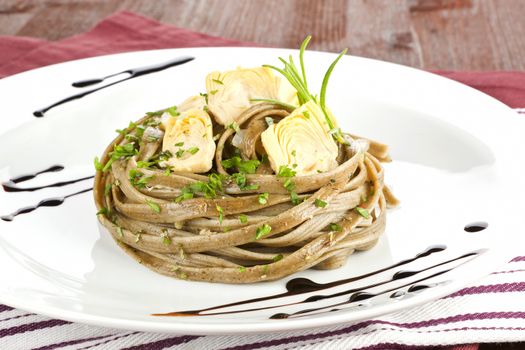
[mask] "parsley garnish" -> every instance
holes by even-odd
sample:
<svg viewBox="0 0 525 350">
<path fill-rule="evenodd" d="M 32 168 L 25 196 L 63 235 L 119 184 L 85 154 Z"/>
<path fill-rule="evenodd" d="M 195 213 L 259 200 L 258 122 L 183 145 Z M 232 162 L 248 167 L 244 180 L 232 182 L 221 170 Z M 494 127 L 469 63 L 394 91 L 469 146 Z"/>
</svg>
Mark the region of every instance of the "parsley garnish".
<svg viewBox="0 0 525 350">
<path fill-rule="evenodd" d="M 129 180 L 131 184 L 135 187 L 139 189 L 142 189 L 146 188 L 148 181 L 154 177 L 152 176 L 144 176 L 144 174 L 140 171 L 135 169 L 131 169 L 129 172 Z"/>
<path fill-rule="evenodd" d="M 290 194 L 292 204 L 295 205 L 297 205 L 301 203 L 302 201 L 298 196 L 296 192 L 292 191 Z"/>
<path fill-rule="evenodd" d="M 110 158 L 109 160 L 102 169 L 103 172 L 106 172 L 111 166 L 114 161 L 121 159 L 128 159 L 137 154 L 138 154 L 138 150 L 135 147 L 135 143 L 134 142 L 121 145 L 115 145 L 114 150 L 109 154 Z"/>
<path fill-rule="evenodd" d="M 216 89 L 211 91 L 210 92 L 211 95 L 214 95 L 219 91 Z"/>
<path fill-rule="evenodd" d="M 268 199 L 269 195 L 268 191 L 263 193 L 258 196 L 258 202 L 263 205 L 266 204 L 267 204 Z"/>
<path fill-rule="evenodd" d="M 246 271 L 246 267 L 243 266 L 239 266 L 238 269 L 240 272 L 245 272 Z"/>
<path fill-rule="evenodd" d="M 339 225 L 335 223 L 331 223 L 329 226 L 330 230 L 333 231 L 339 232 L 342 231 L 342 227 Z"/>
<path fill-rule="evenodd" d="M 170 245 L 172 242 L 171 238 L 168 234 L 167 230 L 162 230 L 161 239 L 162 237 L 162 243 L 165 245 Z"/>
<path fill-rule="evenodd" d="M 369 219 L 370 217 L 370 215 L 368 211 L 369 210 L 359 207 L 354 208 L 356 209 L 356 210 L 359 214 L 360 215 L 366 219 Z"/>
<path fill-rule="evenodd" d="M 238 132 L 240 129 L 238 124 L 234 121 L 228 125 L 227 128 L 233 129 L 234 131 Z"/>
<path fill-rule="evenodd" d="M 212 79 L 212 81 L 218 84 L 223 85 L 225 84 L 220 80 L 218 79 Z"/>
<path fill-rule="evenodd" d="M 98 171 L 102 171 L 104 167 L 102 163 L 101 164 L 98 157 L 95 157 L 94 160 L 94 165 L 96 170 Z"/>
<path fill-rule="evenodd" d="M 181 114 L 177 111 L 177 107 L 176 106 L 172 106 L 172 107 L 167 108 L 165 111 L 173 117 L 179 116 Z"/>
<path fill-rule="evenodd" d="M 111 190 L 112 186 L 112 184 L 110 183 L 106 184 L 105 187 L 104 192 L 105 196 L 108 196 Z"/>
<path fill-rule="evenodd" d="M 257 168 L 260 164 L 260 160 L 250 160 L 244 161 L 238 156 L 231 157 L 233 158 L 223 160 L 221 163 L 223 167 L 227 169 L 232 168 L 237 168 L 240 173 L 252 174 L 256 172 Z"/>
<path fill-rule="evenodd" d="M 323 208 L 327 206 L 327 202 L 324 201 L 319 199 L 315 199 L 315 203 L 314 201 L 316 207 L 318 207 Z"/>
<path fill-rule="evenodd" d="M 199 93 L 199 95 L 205 98 L 205 103 L 208 104 L 208 94 L 206 93 Z"/>
<path fill-rule="evenodd" d="M 223 212 L 222 206 L 221 208 L 219 205 L 216 205 L 216 208 L 219 214 L 219 221 L 220 225 L 222 225 L 224 213 Z"/>
<path fill-rule="evenodd" d="M 296 172 L 285 165 L 281 165 L 279 168 L 279 170 L 277 176 L 282 177 L 292 177 L 296 175 Z"/>
<path fill-rule="evenodd" d="M 158 214 L 161 212 L 161 207 L 156 203 L 152 201 L 148 200 L 146 200 L 146 204 L 151 208 L 151 210 Z"/>
<path fill-rule="evenodd" d="M 275 262 L 279 261 L 283 259 L 283 255 L 281 254 L 279 254 L 277 255 L 272 258 L 273 262 Z"/>
<path fill-rule="evenodd" d="M 240 222 L 242 223 L 246 223 L 248 220 L 247 216 L 243 214 L 242 213 L 239 217 Z"/>
<path fill-rule="evenodd" d="M 184 142 L 177 142 L 179 143 L 175 143 L 174 146 L 177 147 L 182 147 L 184 144 Z"/>
<path fill-rule="evenodd" d="M 195 154 L 199 151 L 199 148 L 197 147 L 192 147 L 187 150 L 190 154 L 194 155 Z"/>
<path fill-rule="evenodd" d="M 106 207 L 102 207 L 99 211 L 97 211 L 96 215 L 99 216 L 97 215 L 102 215 L 107 216 L 109 212 L 109 211 Z"/>
<path fill-rule="evenodd" d="M 263 226 L 257 228 L 255 238 L 257 240 L 270 233 L 272 229 L 270 225 L 266 224 L 261 225 Z"/>
</svg>

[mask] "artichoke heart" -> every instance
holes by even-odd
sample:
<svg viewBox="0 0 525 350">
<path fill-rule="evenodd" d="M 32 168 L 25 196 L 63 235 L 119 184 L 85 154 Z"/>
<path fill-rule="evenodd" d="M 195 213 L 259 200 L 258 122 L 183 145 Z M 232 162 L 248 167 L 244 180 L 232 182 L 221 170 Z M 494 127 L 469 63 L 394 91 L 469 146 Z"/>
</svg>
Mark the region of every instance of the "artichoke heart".
<svg viewBox="0 0 525 350">
<path fill-rule="evenodd" d="M 177 113 L 183 113 L 191 109 L 203 109 L 206 105 L 206 101 L 204 97 L 200 95 L 195 95 L 188 98 L 178 105 L 176 109 Z M 161 123 L 165 130 L 167 130 L 167 124 L 172 116 L 168 112 L 164 112 L 161 117 Z"/>
<path fill-rule="evenodd" d="M 287 80 L 282 79 L 274 74 L 271 69 L 264 67 L 259 67 L 255 68 L 239 68 L 235 70 L 223 72 L 211 72 L 206 78 L 206 86 L 208 102 L 208 107 L 218 124 L 228 125 L 237 120 L 238 116 L 250 107 L 259 102 L 251 101 L 253 99 L 274 99 L 294 105 L 298 105 L 297 98 L 297 93 Z"/>
<path fill-rule="evenodd" d="M 273 170 L 278 174 L 280 166 L 286 166 L 295 171 L 297 175 L 308 175 L 331 170 L 338 166 L 337 160 L 338 152 L 338 147 L 329 132 L 330 130 L 320 107 L 313 101 L 308 101 L 278 123 L 270 125 L 261 135 L 261 139 Z M 330 115 L 331 119 L 335 119 Z"/>
<path fill-rule="evenodd" d="M 205 111 L 200 108 L 192 108 L 181 111 L 179 116 L 171 116 L 166 120 L 165 125 L 166 131 L 163 139 L 163 143 L 162 147 L 163 151 L 169 151 L 172 155 L 167 161 L 163 162 L 162 166 L 171 166 L 174 171 L 198 173 L 203 173 L 211 170 L 216 146 L 213 140 L 213 134 L 211 118 Z"/>
</svg>

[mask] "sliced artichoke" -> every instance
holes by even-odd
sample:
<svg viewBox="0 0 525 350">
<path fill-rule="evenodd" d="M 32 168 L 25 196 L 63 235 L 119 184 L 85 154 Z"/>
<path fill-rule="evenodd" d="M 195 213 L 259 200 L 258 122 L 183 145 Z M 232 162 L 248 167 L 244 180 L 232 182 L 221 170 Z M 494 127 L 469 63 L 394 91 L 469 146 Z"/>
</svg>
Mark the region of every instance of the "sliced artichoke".
<svg viewBox="0 0 525 350">
<path fill-rule="evenodd" d="M 206 104 L 206 101 L 204 97 L 199 95 L 189 97 L 180 104 L 174 108 L 172 113 L 176 114 L 178 113 L 182 113 L 191 109 L 201 109 L 203 110 Z M 172 115 L 168 112 L 164 112 L 161 117 L 161 123 L 166 131 L 167 121 L 171 119 Z"/>
<path fill-rule="evenodd" d="M 271 69 L 264 67 L 246 69 L 239 68 L 235 70 L 223 72 L 211 72 L 206 78 L 206 88 L 208 96 L 208 107 L 218 124 L 228 125 L 237 120 L 238 116 L 244 111 L 258 102 L 250 101 L 253 99 L 275 99 L 293 105 L 297 105 L 297 93 L 287 80 L 283 79 L 275 75 Z"/>
<path fill-rule="evenodd" d="M 331 170 L 337 167 L 338 146 L 334 141 L 322 110 L 315 102 L 311 100 L 304 104 L 278 123 L 270 125 L 261 135 L 261 139 L 268 156 L 272 169 L 278 174 L 280 166 L 286 166 L 295 171 L 297 175 L 308 175 Z M 334 118 L 330 115 L 331 120 L 335 122 Z"/>
<path fill-rule="evenodd" d="M 187 109 L 180 109 L 178 116 L 170 116 L 165 122 L 165 132 L 162 145 L 163 151 L 171 151 L 172 157 L 161 165 L 165 166 L 171 166 L 174 171 L 201 173 L 209 171 L 212 167 L 213 160 L 216 146 L 213 140 L 213 134 L 211 118 L 202 108 L 191 108 Z"/>
</svg>

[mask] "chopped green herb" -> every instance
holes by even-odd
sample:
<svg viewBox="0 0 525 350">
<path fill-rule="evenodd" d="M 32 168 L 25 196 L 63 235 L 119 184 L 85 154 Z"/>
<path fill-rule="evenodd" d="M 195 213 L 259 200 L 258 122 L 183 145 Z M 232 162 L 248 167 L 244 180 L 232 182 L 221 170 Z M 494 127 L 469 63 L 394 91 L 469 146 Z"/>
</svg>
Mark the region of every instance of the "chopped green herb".
<svg viewBox="0 0 525 350">
<path fill-rule="evenodd" d="M 250 160 L 244 161 L 238 156 L 231 157 L 233 158 L 223 160 L 221 163 L 223 167 L 227 169 L 232 168 L 237 168 L 240 173 L 244 173 L 251 174 L 255 173 L 257 169 L 260 164 L 260 160 Z"/>
<path fill-rule="evenodd" d="M 175 154 L 177 158 L 181 158 L 185 151 L 184 149 L 180 148 Z"/>
<path fill-rule="evenodd" d="M 285 165 L 281 165 L 279 168 L 279 170 L 277 176 L 282 177 L 292 177 L 296 175 L 296 172 L 291 169 L 287 166 Z"/>
<path fill-rule="evenodd" d="M 295 205 L 297 205 L 301 203 L 302 201 L 298 196 L 296 192 L 292 191 L 290 194 L 292 204 Z"/>
<path fill-rule="evenodd" d="M 370 217 L 370 215 L 368 211 L 369 210 L 359 207 L 354 208 L 356 209 L 356 210 L 359 214 L 360 215 L 366 219 L 369 219 Z"/>
<path fill-rule="evenodd" d="M 291 153 L 291 155 L 295 157 L 296 155 L 296 150 L 293 150 Z"/>
<path fill-rule="evenodd" d="M 262 266 L 264 267 L 262 268 L 263 270 L 264 276 L 266 275 L 269 269 L 269 265 L 267 264 Z"/>
<path fill-rule="evenodd" d="M 187 192 L 183 191 L 183 193 L 175 198 L 175 202 L 178 203 L 179 203 L 184 200 L 191 199 L 195 196 L 194 195 L 192 192 Z"/>
<path fill-rule="evenodd" d="M 228 125 L 227 128 L 229 128 L 235 130 L 237 133 L 240 130 L 239 125 L 234 121 Z"/>
<path fill-rule="evenodd" d="M 199 151 L 199 148 L 197 147 L 192 147 L 187 150 L 190 154 L 194 155 L 195 154 Z"/>
<path fill-rule="evenodd" d="M 146 115 L 151 117 L 156 116 L 161 116 L 164 112 L 164 110 L 159 110 L 161 111 L 147 112 Z"/>
<path fill-rule="evenodd" d="M 206 93 L 199 93 L 200 96 L 204 97 L 206 105 L 207 103 L 208 105 L 208 94 Z"/>
<path fill-rule="evenodd" d="M 238 269 L 240 272 L 246 272 L 246 267 L 242 266 L 239 266 Z"/>
<path fill-rule="evenodd" d="M 214 95 L 219 91 L 216 89 L 211 91 L 210 92 L 211 95 Z"/>
<path fill-rule="evenodd" d="M 95 157 L 94 160 L 94 165 L 96 170 L 98 171 L 102 171 L 104 167 L 102 163 L 101 164 L 98 157 Z"/>
<path fill-rule="evenodd" d="M 242 213 L 239 217 L 240 222 L 242 223 L 246 223 L 248 220 L 247 216 L 243 214 Z"/>
<path fill-rule="evenodd" d="M 110 193 L 112 186 L 112 184 L 111 183 L 107 183 L 105 186 L 104 193 L 105 196 L 108 196 Z"/>
<path fill-rule="evenodd" d="M 154 176 L 144 176 L 144 174 L 140 171 L 136 169 L 131 169 L 129 172 L 129 180 L 132 185 L 137 188 L 142 189 L 146 188 L 146 187 L 148 183 L 153 177 Z"/>
<path fill-rule="evenodd" d="M 212 81 L 218 84 L 223 85 L 225 84 L 220 80 L 218 79 L 212 79 Z"/>
<path fill-rule="evenodd" d="M 161 212 L 161 207 L 156 203 L 152 201 L 148 200 L 146 200 L 146 204 L 151 208 L 151 210 L 158 214 L 159 213 Z"/>
<path fill-rule="evenodd" d="M 173 117 L 179 116 L 181 114 L 177 111 L 177 107 L 176 106 L 172 106 L 172 107 L 167 108 L 165 111 Z"/>
<path fill-rule="evenodd" d="M 138 149 L 135 148 L 135 143 L 131 142 L 123 145 L 115 145 L 114 150 L 110 154 L 110 158 L 109 160 L 102 169 L 103 172 L 107 171 L 111 166 L 114 161 L 121 159 L 128 159 L 137 154 L 138 154 Z"/>
<path fill-rule="evenodd" d="M 164 174 L 165 176 L 169 176 L 172 172 L 173 171 L 173 167 L 168 165 L 166 165 L 166 170 L 165 168 Z"/>
<path fill-rule="evenodd" d="M 285 188 L 290 192 L 294 190 L 295 189 L 295 185 L 291 178 L 289 178 L 284 182 L 283 187 Z"/>
<path fill-rule="evenodd" d="M 107 216 L 109 212 L 109 211 L 106 207 L 102 207 L 99 211 L 97 211 L 96 215 L 99 216 L 97 215 L 102 215 Z"/>
<path fill-rule="evenodd" d="M 318 207 L 323 208 L 327 206 L 327 202 L 324 201 L 319 199 L 315 199 L 315 203 L 314 201 L 316 207 Z"/>
<path fill-rule="evenodd" d="M 273 262 L 275 262 L 279 261 L 283 259 L 283 255 L 281 254 L 279 254 L 277 255 L 272 258 Z"/>
<path fill-rule="evenodd" d="M 308 111 L 304 111 L 303 114 L 303 115 L 306 119 L 310 119 L 310 115 Z"/>
<path fill-rule="evenodd" d="M 165 245 L 170 245 L 172 243 L 172 239 L 171 238 L 168 234 L 167 230 L 162 230 L 161 239 L 162 237 L 162 243 Z"/>
<path fill-rule="evenodd" d="M 330 230 L 333 231 L 339 232 L 342 231 L 342 227 L 339 225 L 335 223 L 331 223 L 329 226 Z"/>
<path fill-rule="evenodd" d="M 146 138 L 146 142 L 155 142 L 159 141 L 160 138 L 158 136 L 152 135 L 148 135 Z"/>
<path fill-rule="evenodd" d="M 218 211 L 219 215 L 219 222 L 221 226 L 223 221 L 224 216 L 223 209 L 218 205 L 216 205 L 216 210 Z"/>
<path fill-rule="evenodd" d="M 269 195 L 268 191 L 263 193 L 258 196 L 258 202 L 263 205 L 266 204 L 267 204 L 268 199 Z"/>
<path fill-rule="evenodd" d="M 265 223 L 262 226 L 257 228 L 255 238 L 257 240 L 270 233 L 272 229 L 271 226 Z"/>
<path fill-rule="evenodd" d="M 177 147 L 182 147 L 184 144 L 184 142 L 177 142 L 179 143 L 175 143 L 174 146 Z"/>
</svg>

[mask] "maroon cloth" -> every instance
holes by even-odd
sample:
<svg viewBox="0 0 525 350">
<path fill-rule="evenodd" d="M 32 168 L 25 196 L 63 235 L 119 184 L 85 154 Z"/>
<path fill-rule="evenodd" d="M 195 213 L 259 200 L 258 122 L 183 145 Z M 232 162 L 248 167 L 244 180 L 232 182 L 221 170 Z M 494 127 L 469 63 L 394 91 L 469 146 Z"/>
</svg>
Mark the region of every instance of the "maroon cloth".
<svg viewBox="0 0 525 350">
<path fill-rule="evenodd" d="M 0 36 L 0 78 L 34 68 L 75 59 L 129 51 L 153 49 L 207 46 L 260 46 L 256 44 L 222 38 L 162 24 L 154 20 L 129 12 L 120 12 L 105 19 L 88 32 L 55 42 L 51 42 L 41 39 L 22 37 Z M 463 83 L 486 93 L 500 100 L 513 108 L 520 108 L 525 107 L 525 72 L 457 72 L 437 71 L 436 73 Z"/>
<path fill-rule="evenodd" d="M 22 37 L 0 36 L 0 78 L 34 68 L 75 59 L 129 51 L 153 49 L 207 46 L 259 46 L 256 44 L 221 38 L 162 24 L 156 21 L 128 12 L 120 12 L 105 19 L 88 32 L 54 42 L 33 38 Z M 450 72 L 440 71 L 436 73 L 471 86 L 496 98 L 514 108 L 525 107 L 525 72 Z M 438 348 L 436 349 L 477 350 L 479 345 L 473 344 L 456 346 L 451 348 Z"/>
</svg>

